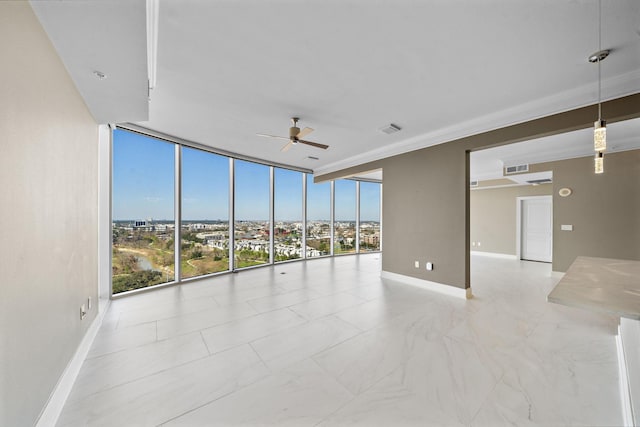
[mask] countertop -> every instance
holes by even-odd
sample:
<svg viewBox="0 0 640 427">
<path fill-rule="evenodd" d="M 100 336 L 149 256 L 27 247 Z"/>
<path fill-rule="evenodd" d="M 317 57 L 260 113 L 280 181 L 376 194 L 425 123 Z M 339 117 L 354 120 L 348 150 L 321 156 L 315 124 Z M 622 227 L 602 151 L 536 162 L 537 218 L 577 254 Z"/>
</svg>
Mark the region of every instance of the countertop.
<svg viewBox="0 0 640 427">
<path fill-rule="evenodd" d="M 550 302 L 611 314 L 640 321 L 640 261 L 585 257 L 580 256 L 576 259 L 546 299 Z"/>
</svg>

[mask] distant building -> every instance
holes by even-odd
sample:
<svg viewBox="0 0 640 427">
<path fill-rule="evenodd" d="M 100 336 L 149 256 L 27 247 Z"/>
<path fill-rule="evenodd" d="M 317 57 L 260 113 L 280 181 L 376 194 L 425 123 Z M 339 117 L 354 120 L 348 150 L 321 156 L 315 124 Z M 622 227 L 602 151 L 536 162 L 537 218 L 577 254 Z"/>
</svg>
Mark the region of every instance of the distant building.
<svg viewBox="0 0 640 427">
<path fill-rule="evenodd" d="M 135 230 L 142 231 L 154 231 L 154 226 L 152 220 L 135 220 L 133 225 L 133 229 Z"/>
<path fill-rule="evenodd" d="M 379 233 L 373 233 L 375 234 L 363 235 L 361 237 L 361 241 L 365 243 L 366 244 L 373 246 L 378 246 L 379 244 L 380 238 Z"/>
</svg>

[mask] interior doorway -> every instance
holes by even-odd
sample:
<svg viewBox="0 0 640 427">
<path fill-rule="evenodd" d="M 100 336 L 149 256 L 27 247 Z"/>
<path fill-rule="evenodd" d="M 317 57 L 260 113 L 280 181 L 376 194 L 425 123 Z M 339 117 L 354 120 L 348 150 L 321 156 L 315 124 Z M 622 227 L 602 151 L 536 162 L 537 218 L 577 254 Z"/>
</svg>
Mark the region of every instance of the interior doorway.
<svg viewBox="0 0 640 427">
<path fill-rule="evenodd" d="M 518 258 L 522 260 L 545 262 L 552 262 L 553 240 L 553 219 L 552 196 L 533 196 L 529 197 L 517 197 L 517 218 L 517 235 L 519 238 L 517 244 L 517 250 Z"/>
</svg>

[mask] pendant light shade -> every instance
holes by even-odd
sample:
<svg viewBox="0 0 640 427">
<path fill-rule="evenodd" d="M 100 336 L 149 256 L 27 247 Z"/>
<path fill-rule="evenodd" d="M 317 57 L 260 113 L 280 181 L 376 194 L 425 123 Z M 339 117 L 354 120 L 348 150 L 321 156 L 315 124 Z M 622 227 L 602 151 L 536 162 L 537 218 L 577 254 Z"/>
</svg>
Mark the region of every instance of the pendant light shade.
<svg viewBox="0 0 640 427">
<path fill-rule="evenodd" d="M 602 120 L 597 120 L 594 124 L 594 150 L 597 152 L 601 152 L 605 151 L 607 147 L 606 140 L 606 121 Z"/>
<path fill-rule="evenodd" d="M 604 157 L 604 153 L 602 152 L 598 152 L 595 154 L 594 165 L 594 170 L 596 174 L 602 174 L 604 171 L 604 161 L 603 163 Z"/>
</svg>

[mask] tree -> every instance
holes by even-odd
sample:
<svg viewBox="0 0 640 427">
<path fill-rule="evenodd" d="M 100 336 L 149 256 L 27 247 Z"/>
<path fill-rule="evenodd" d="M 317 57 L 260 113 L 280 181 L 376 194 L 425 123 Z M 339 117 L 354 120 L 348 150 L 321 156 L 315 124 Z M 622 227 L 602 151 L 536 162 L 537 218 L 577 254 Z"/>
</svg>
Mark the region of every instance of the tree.
<svg viewBox="0 0 640 427">
<path fill-rule="evenodd" d="M 162 283 L 162 273 L 154 270 L 145 270 L 141 271 L 137 271 L 130 274 L 113 277 L 112 283 L 113 289 L 113 293 L 117 293 L 137 289 L 143 288 L 157 284 Z"/>
</svg>

